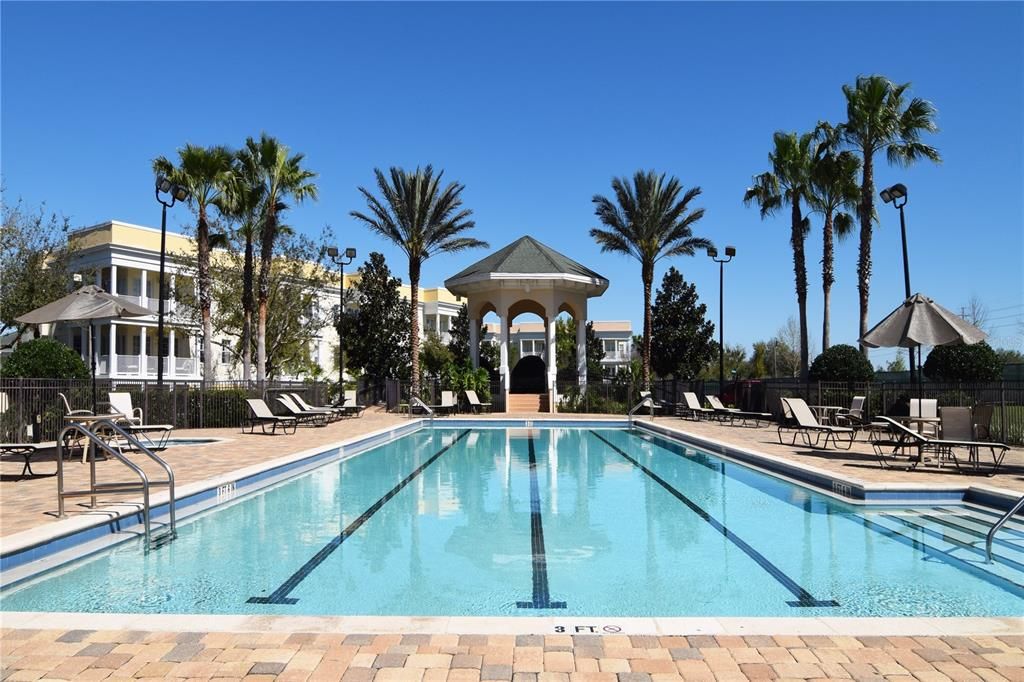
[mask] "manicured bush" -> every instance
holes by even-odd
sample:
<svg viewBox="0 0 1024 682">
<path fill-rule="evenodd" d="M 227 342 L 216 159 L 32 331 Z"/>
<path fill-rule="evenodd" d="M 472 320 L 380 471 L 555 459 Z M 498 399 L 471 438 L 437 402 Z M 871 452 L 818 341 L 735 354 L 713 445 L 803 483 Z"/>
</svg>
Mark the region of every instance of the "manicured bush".
<svg viewBox="0 0 1024 682">
<path fill-rule="evenodd" d="M 9 378 L 68 379 L 88 380 L 90 376 L 89 369 L 79 355 L 70 347 L 53 339 L 45 337 L 18 344 L 10 355 L 0 363 L 0 376 Z"/>
<path fill-rule="evenodd" d="M 998 354 L 985 342 L 971 345 L 954 345 L 938 346 L 932 349 L 925 361 L 923 368 L 924 374 L 930 379 L 948 381 L 995 381 L 1001 379 L 1003 363 Z"/>
<path fill-rule="evenodd" d="M 871 381 L 874 375 L 874 371 L 869 361 L 853 346 L 842 344 L 837 344 L 829 348 L 819 355 L 813 362 L 809 372 L 809 378 L 813 381 L 844 381 L 848 382 Z"/>
<path fill-rule="evenodd" d="M 245 401 L 249 396 L 248 392 L 241 388 L 229 388 L 225 389 L 208 389 L 204 391 L 189 392 L 189 422 L 191 426 L 200 426 L 207 428 L 240 427 L 246 413 L 246 406 Z"/>
</svg>

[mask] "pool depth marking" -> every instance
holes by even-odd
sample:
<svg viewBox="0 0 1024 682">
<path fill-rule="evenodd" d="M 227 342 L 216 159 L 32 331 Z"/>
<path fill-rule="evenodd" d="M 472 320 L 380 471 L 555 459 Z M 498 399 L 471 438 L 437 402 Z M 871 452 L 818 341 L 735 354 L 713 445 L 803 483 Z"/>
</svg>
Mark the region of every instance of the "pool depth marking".
<svg viewBox="0 0 1024 682">
<path fill-rule="evenodd" d="M 566 608 L 566 601 L 551 601 L 550 597 L 543 530 L 542 513 L 537 468 L 537 462 L 533 434 L 528 437 L 528 449 L 530 484 L 531 529 L 533 598 L 531 602 L 523 601 L 516 602 L 517 608 L 550 609 L 559 609 Z"/>
<path fill-rule="evenodd" d="M 250 597 L 246 603 L 263 604 L 295 604 L 299 599 L 287 597 L 305 578 L 325 560 L 367 521 L 389 501 L 453 446 L 471 432 L 468 428 L 459 434 L 453 441 L 439 450 L 372 505 L 329 542 L 299 569 L 267 597 Z"/>
<path fill-rule="evenodd" d="M 750 557 L 787 590 L 797 597 L 797 601 L 786 601 L 788 605 L 796 607 L 836 607 L 840 604 L 834 600 L 819 600 L 815 598 L 763 555 L 727 528 L 705 510 L 669 483 L 614 444 L 593 430 L 589 433 L 603 442 L 661 486 Z"/>
</svg>

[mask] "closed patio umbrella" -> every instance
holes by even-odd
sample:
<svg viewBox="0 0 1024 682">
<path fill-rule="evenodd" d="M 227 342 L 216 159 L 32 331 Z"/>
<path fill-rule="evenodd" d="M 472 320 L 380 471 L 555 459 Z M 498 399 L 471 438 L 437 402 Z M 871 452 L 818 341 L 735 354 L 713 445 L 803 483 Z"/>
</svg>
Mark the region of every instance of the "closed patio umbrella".
<svg viewBox="0 0 1024 682">
<path fill-rule="evenodd" d="M 16 318 L 18 322 L 35 325 L 59 322 L 89 322 L 89 338 L 88 343 L 92 380 L 92 410 L 96 412 L 96 385 L 95 356 L 93 352 L 93 320 L 99 319 L 141 317 L 152 315 L 151 311 L 127 299 L 113 295 L 94 285 L 86 285 L 68 295 Z"/>
<path fill-rule="evenodd" d="M 937 346 L 953 344 L 974 344 L 983 341 L 987 334 L 922 294 L 918 293 L 910 297 L 862 337 L 861 342 L 868 347 L 903 347 L 918 350 L 918 375 L 915 379 L 918 385 L 919 409 L 922 388 L 920 376 L 921 364 L 920 349 L 922 345 Z"/>
</svg>

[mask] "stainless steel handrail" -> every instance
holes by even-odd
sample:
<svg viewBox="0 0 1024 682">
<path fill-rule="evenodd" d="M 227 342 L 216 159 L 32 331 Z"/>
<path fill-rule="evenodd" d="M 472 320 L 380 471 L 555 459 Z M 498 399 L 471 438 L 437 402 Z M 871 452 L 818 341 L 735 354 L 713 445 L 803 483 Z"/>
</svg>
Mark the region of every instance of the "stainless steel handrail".
<svg viewBox="0 0 1024 682">
<path fill-rule="evenodd" d="M 630 410 L 628 414 L 629 425 L 631 429 L 633 425 L 633 418 L 636 412 L 641 408 L 645 406 L 650 406 L 653 411 L 654 401 L 651 395 L 646 396 Z"/>
<path fill-rule="evenodd" d="M 1024 507 L 1024 496 L 1020 497 L 1012 508 L 1003 515 L 999 519 L 992 527 L 986 535 L 986 552 L 987 562 L 992 563 L 992 546 L 996 532 L 1015 514 Z"/>
<path fill-rule="evenodd" d="M 129 433 L 110 420 L 99 420 L 92 429 L 102 427 L 117 435 L 161 466 L 167 474 L 166 481 L 151 481 L 143 469 L 124 455 L 120 449 L 103 440 L 95 431 L 80 423 L 71 423 L 60 432 L 57 442 L 58 513 L 61 518 L 65 518 L 65 498 L 90 496 L 93 509 L 97 506 L 97 494 L 130 494 L 142 492 L 143 498 L 143 523 L 147 549 L 152 541 L 150 511 L 150 488 L 154 485 L 167 486 L 169 494 L 169 525 L 171 537 L 176 535 L 174 479 L 173 472 L 167 463 L 156 455 Z M 89 448 L 90 476 L 89 489 L 65 491 L 63 466 L 67 444 L 73 434 L 85 439 Z M 98 484 L 96 478 L 96 453 L 97 449 L 117 459 L 139 477 L 140 483 L 121 482 Z"/>
<path fill-rule="evenodd" d="M 410 417 L 412 412 L 412 407 L 415 405 L 424 410 L 428 415 L 430 421 L 430 425 L 433 426 L 434 410 L 429 406 L 423 402 L 420 398 L 413 396 L 409 400 Z"/>
</svg>

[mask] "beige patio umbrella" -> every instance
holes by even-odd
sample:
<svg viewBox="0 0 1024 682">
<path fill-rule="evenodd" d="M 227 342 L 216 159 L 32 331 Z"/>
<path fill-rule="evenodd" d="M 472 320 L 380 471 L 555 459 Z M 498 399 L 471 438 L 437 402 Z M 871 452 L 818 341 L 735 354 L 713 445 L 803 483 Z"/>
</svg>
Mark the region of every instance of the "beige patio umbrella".
<svg viewBox="0 0 1024 682">
<path fill-rule="evenodd" d="M 918 384 L 919 408 L 922 389 L 920 376 L 921 366 L 921 345 L 937 346 L 955 344 L 974 344 L 983 341 L 987 334 L 921 293 L 917 293 L 909 298 L 863 336 L 860 341 L 868 347 L 901 347 L 918 350 L 918 376 L 914 378 Z"/>
<path fill-rule="evenodd" d="M 129 300 L 108 293 L 98 286 L 86 285 L 68 295 L 16 318 L 18 322 L 37 325 L 59 322 L 88 322 L 89 328 L 88 343 L 92 380 L 92 410 L 96 412 L 96 379 L 95 356 L 93 352 L 93 320 L 99 319 L 141 317 L 152 315 L 152 311 Z"/>
</svg>

